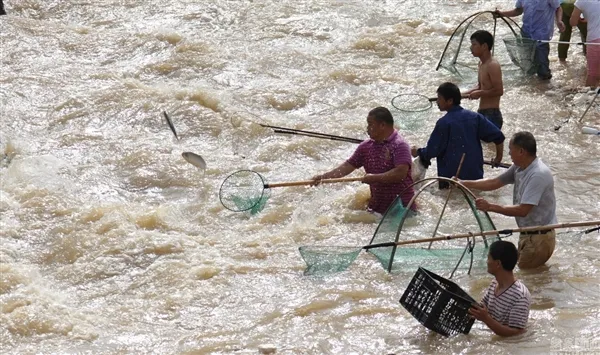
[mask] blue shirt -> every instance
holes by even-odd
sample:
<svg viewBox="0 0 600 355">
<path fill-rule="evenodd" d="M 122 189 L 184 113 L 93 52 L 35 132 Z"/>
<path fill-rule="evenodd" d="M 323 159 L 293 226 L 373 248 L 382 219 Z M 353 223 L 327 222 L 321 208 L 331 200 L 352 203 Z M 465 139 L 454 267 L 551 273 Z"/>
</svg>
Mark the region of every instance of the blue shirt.
<svg viewBox="0 0 600 355">
<path fill-rule="evenodd" d="M 516 4 L 516 8 L 523 8 L 523 22 L 522 31 L 527 37 L 536 40 L 549 40 L 553 37 L 555 13 L 560 6 L 560 0 L 517 0 Z"/>
<path fill-rule="evenodd" d="M 500 144 L 504 142 L 505 136 L 497 127 L 481 114 L 465 109 L 460 106 L 453 106 L 446 115 L 439 119 L 428 141 L 427 146 L 418 150 L 420 158 L 424 165 L 428 167 L 432 158 L 437 158 L 438 176 L 450 178 L 455 175 L 463 153 L 467 153 L 459 175 L 459 179 L 470 180 L 483 178 L 483 155 L 480 141 L 489 142 Z"/>
</svg>

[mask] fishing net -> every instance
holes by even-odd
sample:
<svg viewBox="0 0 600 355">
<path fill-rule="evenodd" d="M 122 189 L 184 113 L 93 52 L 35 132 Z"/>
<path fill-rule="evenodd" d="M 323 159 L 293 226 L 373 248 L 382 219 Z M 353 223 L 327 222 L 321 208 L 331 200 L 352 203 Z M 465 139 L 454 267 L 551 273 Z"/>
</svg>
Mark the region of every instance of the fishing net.
<svg viewBox="0 0 600 355">
<path fill-rule="evenodd" d="M 434 243 L 432 248 L 391 246 L 369 249 L 368 252 L 372 254 L 378 259 L 382 266 L 390 272 L 395 272 L 420 266 L 435 270 L 450 270 L 459 268 L 483 267 L 486 261 L 488 244 L 491 239 L 499 241 L 499 237 L 487 237 L 486 242 L 469 242 L 463 247 L 456 247 L 457 243 L 449 244 Z M 397 242 L 404 238 L 403 233 L 404 222 L 407 216 L 407 210 L 398 199 L 384 217 L 375 232 L 370 244 L 376 244 L 390 242 Z M 460 189 L 481 231 L 495 230 L 495 226 L 487 213 L 476 209 L 473 198 Z M 466 255 L 473 263 L 462 262 Z M 416 196 L 422 192 L 429 184 L 418 191 Z"/>
<path fill-rule="evenodd" d="M 501 17 L 494 16 L 493 11 L 485 11 L 472 14 L 461 22 L 454 31 L 449 39 L 437 65 L 436 70 L 443 68 L 460 77 L 472 78 L 476 78 L 478 69 L 479 59 L 473 56 L 470 49 L 470 37 L 476 30 L 485 30 L 491 33 L 495 38 L 492 54 L 502 67 L 503 71 L 511 66 L 512 59 L 509 53 L 502 46 L 498 46 L 499 39 L 515 39 L 520 38 L 521 29 L 511 18 Z"/>
<path fill-rule="evenodd" d="M 270 189 L 266 188 L 267 182 L 263 176 L 251 170 L 240 170 L 228 176 L 222 183 L 219 193 L 220 200 L 223 206 L 229 210 L 236 212 L 249 211 L 253 215 L 261 211 L 264 207 L 270 196 Z"/>
<path fill-rule="evenodd" d="M 321 275 L 343 271 L 356 259 L 362 249 L 361 247 L 327 246 L 301 246 L 299 251 L 307 266 L 304 272 L 304 275 Z"/>
<path fill-rule="evenodd" d="M 506 49 L 513 64 L 520 68 L 523 72 L 530 75 L 536 73 L 535 54 L 535 49 L 538 42 L 534 40 L 518 36 L 514 38 L 503 38 Z"/>
<path fill-rule="evenodd" d="M 426 96 L 419 94 L 414 94 L 411 93 L 407 94 L 400 94 L 392 98 L 391 103 L 393 107 L 398 111 L 394 114 L 398 128 L 404 131 L 415 131 L 422 127 L 425 120 L 428 119 L 431 114 L 430 110 L 433 105 L 432 103 L 436 99 L 431 99 Z"/>
<path fill-rule="evenodd" d="M 392 99 L 391 103 L 393 107 L 400 111 L 409 112 L 420 112 L 428 110 L 432 107 L 432 103 L 435 99 L 431 100 L 426 96 L 418 94 L 399 94 Z"/>
</svg>

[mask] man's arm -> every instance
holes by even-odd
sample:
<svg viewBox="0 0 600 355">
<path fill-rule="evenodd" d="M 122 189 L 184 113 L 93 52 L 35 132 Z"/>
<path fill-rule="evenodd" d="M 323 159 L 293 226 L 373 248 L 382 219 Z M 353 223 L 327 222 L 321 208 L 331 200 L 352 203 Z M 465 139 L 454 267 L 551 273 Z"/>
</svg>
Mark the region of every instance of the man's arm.
<svg viewBox="0 0 600 355">
<path fill-rule="evenodd" d="M 520 8 L 516 8 L 512 10 L 506 11 L 502 11 L 496 10 L 496 13 L 500 15 L 500 16 L 509 17 L 514 17 L 519 16 L 523 14 L 523 9 L 522 7 Z"/>
<path fill-rule="evenodd" d="M 367 184 L 378 183 L 399 183 L 403 181 L 406 177 L 408 173 L 409 169 L 409 165 L 400 165 L 384 173 L 376 174 L 367 174 L 364 178 L 362 182 Z"/>
<path fill-rule="evenodd" d="M 506 185 L 497 177 L 495 178 L 487 178 L 475 180 L 457 180 L 466 187 L 470 189 L 474 189 L 482 191 L 490 191 L 498 189 Z"/>
<path fill-rule="evenodd" d="M 489 202 L 482 198 L 478 198 L 476 201 L 476 205 L 477 209 L 488 212 L 493 212 L 508 216 L 517 217 L 526 217 L 535 205 L 528 204 L 512 205 L 501 205 L 489 203 Z"/>
<path fill-rule="evenodd" d="M 482 97 L 495 97 L 502 96 L 504 92 L 503 89 L 503 85 L 501 68 L 498 62 L 494 61 L 488 65 L 487 73 L 490 79 L 491 85 L 492 87 L 489 89 L 481 90 L 479 89 L 480 85 L 478 85 L 478 89 L 472 90 L 470 93 L 469 98 L 474 99 L 478 99 Z"/>
<path fill-rule="evenodd" d="M 565 25 L 562 20 L 563 15 L 563 11 L 561 6 L 559 5 L 556 10 L 555 13 L 555 20 L 557 27 L 561 33 L 565 31 L 566 28 Z"/>
<path fill-rule="evenodd" d="M 570 18 L 570 22 L 569 20 L 571 26 L 577 26 L 578 22 L 579 24 L 581 14 L 581 10 L 579 8 L 575 7 Z"/>
<path fill-rule="evenodd" d="M 343 177 L 353 172 L 356 168 L 348 162 L 344 162 L 344 163 L 337 167 L 323 174 L 317 175 L 312 177 L 316 184 L 318 184 L 320 180 L 325 179 L 336 178 Z"/>
<path fill-rule="evenodd" d="M 447 124 L 443 123 L 440 118 L 436 124 L 435 128 L 431 134 L 426 146 L 422 148 L 418 148 L 415 146 L 411 147 L 411 155 L 415 157 L 419 156 L 423 164 L 426 168 L 429 167 L 431 159 L 441 156 L 447 148 L 449 136 L 448 128 Z"/>
<path fill-rule="evenodd" d="M 485 307 L 477 305 L 473 305 L 468 311 L 470 315 L 479 320 L 483 322 L 497 335 L 506 337 L 513 336 L 524 333 L 526 328 L 515 328 L 508 326 L 504 325 L 492 318 Z"/>
</svg>

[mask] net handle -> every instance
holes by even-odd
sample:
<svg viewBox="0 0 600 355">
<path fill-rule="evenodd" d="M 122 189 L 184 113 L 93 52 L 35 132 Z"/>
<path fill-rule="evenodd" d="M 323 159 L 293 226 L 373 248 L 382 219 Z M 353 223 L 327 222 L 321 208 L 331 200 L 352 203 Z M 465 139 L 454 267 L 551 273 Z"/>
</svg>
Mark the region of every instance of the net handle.
<svg viewBox="0 0 600 355">
<path fill-rule="evenodd" d="M 450 185 L 448 193 L 444 204 L 438 220 L 433 233 L 432 232 L 432 237 L 436 235 L 440 224 L 444 213 L 452 193 L 454 188 L 454 185 Z M 458 179 L 466 154 L 466 153 L 463 153 L 457 169 L 456 175 L 455 175 Z M 429 250 L 434 242 L 430 242 L 428 248 Z"/>
<path fill-rule="evenodd" d="M 297 181 L 287 182 L 268 184 L 264 184 L 264 188 L 286 187 L 293 186 L 298 186 L 311 185 L 315 184 L 316 180 L 306 180 L 302 181 Z M 362 181 L 364 177 L 351 177 L 347 178 L 343 178 L 323 179 L 317 182 L 320 184 L 327 183 L 342 183 L 347 182 Z"/>
<path fill-rule="evenodd" d="M 369 249 L 381 247 L 386 247 L 404 245 L 428 242 L 448 240 L 466 238 L 477 236 L 484 236 L 502 234 L 510 234 L 518 232 L 522 232 L 542 230 L 548 230 L 574 227 L 593 226 L 600 226 L 600 220 L 593 220 L 591 221 L 573 222 L 549 225 L 528 227 L 512 229 L 495 230 L 473 233 L 466 233 L 449 235 L 441 237 L 403 241 L 397 242 L 391 242 L 367 245 L 362 247 L 364 249 Z"/>
</svg>

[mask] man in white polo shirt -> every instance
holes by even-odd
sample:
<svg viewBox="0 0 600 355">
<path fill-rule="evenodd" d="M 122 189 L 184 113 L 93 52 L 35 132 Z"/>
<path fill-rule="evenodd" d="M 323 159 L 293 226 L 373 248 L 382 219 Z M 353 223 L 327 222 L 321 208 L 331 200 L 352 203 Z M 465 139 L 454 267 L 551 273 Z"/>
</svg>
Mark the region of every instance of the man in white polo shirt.
<svg viewBox="0 0 600 355">
<path fill-rule="evenodd" d="M 509 241 L 496 241 L 490 246 L 487 263 L 487 271 L 495 277 L 488 288 L 480 304 L 474 304 L 469 311 L 470 315 L 486 324 L 496 334 L 502 336 L 513 336 L 525 332 L 531 304 L 530 292 L 523 283 L 515 278 L 513 271 L 518 259 L 518 253 L 516 247 Z"/>
<path fill-rule="evenodd" d="M 536 155 L 537 148 L 534 136 L 528 132 L 517 132 L 511 139 L 509 145 L 509 154 L 514 164 L 507 171 L 495 178 L 482 179 L 469 181 L 458 180 L 467 187 L 484 191 L 496 190 L 508 184 L 514 184 L 513 195 L 513 205 L 503 205 L 493 204 L 482 198 L 476 199 L 476 205 L 478 209 L 502 214 L 508 216 L 514 216 L 519 227 L 545 226 L 557 223 L 556 214 L 556 201 L 554 191 L 554 183 L 551 171 Z M 555 230 L 542 227 L 538 230 L 520 233 L 518 248 L 519 252 L 518 266 L 522 269 L 531 269 L 542 265 L 552 256 L 555 246 Z"/>
</svg>

